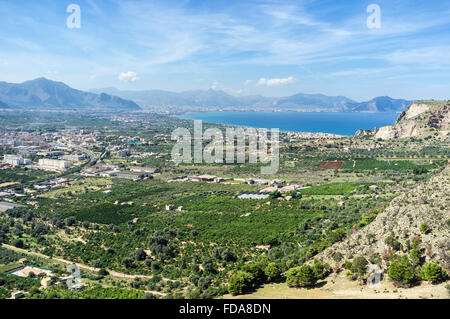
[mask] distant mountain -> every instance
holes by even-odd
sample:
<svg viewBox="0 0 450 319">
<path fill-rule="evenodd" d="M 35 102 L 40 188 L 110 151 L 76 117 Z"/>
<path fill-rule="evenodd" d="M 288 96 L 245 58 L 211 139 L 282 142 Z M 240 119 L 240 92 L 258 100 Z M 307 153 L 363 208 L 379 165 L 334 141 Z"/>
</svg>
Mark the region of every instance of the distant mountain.
<svg viewBox="0 0 450 319">
<path fill-rule="evenodd" d="M 200 108 L 240 108 L 277 109 L 301 111 L 344 111 L 367 112 L 402 112 L 410 103 L 410 101 L 393 99 L 389 97 L 378 97 L 366 102 L 357 102 L 343 96 L 329 96 L 321 94 L 305 94 L 301 93 L 290 96 L 278 98 L 264 97 L 260 95 L 246 96 L 240 96 L 236 97 L 219 90 L 201 90 L 187 91 L 178 93 L 167 91 L 155 90 L 133 91 L 123 91 L 109 87 L 111 88 L 94 89 L 90 92 L 99 93 L 105 93 L 119 96 L 125 99 L 132 100 L 145 108 L 163 108 L 167 107 Z"/>
<path fill-rule="evenodd" d="M 300 93 L 294 95 L 277 99 L 275 105 L 278 107 L 294 108 L 298 109 L 305 108 L 303 109 L 313 108 L 339 110 L 346 111 L 344 110 L 349 110 L 349 106 L 357 102 L 342 96 L 328 96 L 321 94 L 304 94 Z"/>
<path fill-rule="evenodd" d="M 358 103 L 352 107 L 352 110 L 358 112 L 400 112 L 404 111 L 407 106 L 413 102 L 411 101 L 400 99 L 393 99 L 387 96 L 383 96 L 381 97 L 377 97 L 369 101 L 365 102 Z"/>
<path fill-rule="evenodd" d="M 250 106 L 265 99 L 261 96 L 235 97 L 219 90 L 196 90 L 180 92 L 179 93 L 159 90 L 127 91 L 122 91 L 115 88 L 105 88 L 101 89 L 92 89 L 91 92 L 98 93 L 104 93 L 113 94 L 134 101 L 143 107 L 220 107 L 231 107 Z"/>
<path fill-rule="evenodd" d="M 24 82 L 19 84 L 3 82 L 0 82 L 0 99 L 6 106 L 17 108 L 35 108 L 58 109 L 101 110 L 139 110 L 140 108 L 135 102 L 123 99 L 119 97 L 106 94 L 107 93 L 98 94 L 77 90 L 72 88 L 61 82 L 52 81 L 45 78 L 40 78 L 33 80 Z"/>
</svg>

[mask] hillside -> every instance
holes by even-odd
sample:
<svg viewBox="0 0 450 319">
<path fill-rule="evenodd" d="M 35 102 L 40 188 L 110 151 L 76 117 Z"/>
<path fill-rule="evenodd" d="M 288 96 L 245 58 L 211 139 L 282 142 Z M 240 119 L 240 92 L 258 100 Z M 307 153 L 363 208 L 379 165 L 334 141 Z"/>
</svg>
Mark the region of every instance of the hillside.
<svg viewBox="0 0 450 319">
<path fill-rule="evenodd" d="M 396 138 L 421 137 L 421 138 L 432 137 L 440 138 L 443 140 L 448 137 L 450 129 L 450 101 L 419 101 L 409 105 L 407 109 L 401 113 L 396 121 L 393 125 L 384 126 L 374 130 L 361 130 L 356 133 L 356 136 L 366 136 L 384 139 L 384 140 Z"/>
<path fill-rule="evenodd" d="M 0 100 L 6 105 L 0 105 L 0 107 L 22 108 L 65 109 L 69 109 L 90 110 L 94 109 L 103 110 L 138 110 L 141 108 L 134 102 L 110 95 L 104 93 L 100 94 L 95 94 L 74 89 L 61 82 L 52 81 L 45 78 L 39 78 L 37 79 L 17 84 L 14 83 L 0 82 Z"/>
<path fill-rule="evenodd" d="M 387 96 L 377 97 L 369 101 L 365 102 L 358 103 L 352 107 L 352 110 L 358 112 L 400 112 L 404 110 L 412 102 L 402 99 L 393 99 Z"/>
<path fill-rule="evenodd" d="M 448 197 L 450 181 L 450 166 L 448 166 L 439 173 L 426 182 L 420 184 L 411 190 L 395 198 L 386 209 L 377 216 L 373 222 L 352 234 L 341 242 L 336 243 L 317 256 L 332 265 L 343 267 L 345 261 L 357 256 L 362 256 L 370 260 L 381 260 L 381 265 L 385 270 L 387 266 L 386 256 L 393 250 L 386 242 L 387 237 L 393 236 L 401 245 L 398 254 L 408 253 L 407 247 L 411 244 L 414 238 L 420 239 L 421 243 L 420 248 L 424 250 L 427 263 L 434 260 L 448 271 L 450 270 L 450 212 L 448 208 L 450 204 L 450 198 Z M 420 229 L 422 224 L 426 224 L 430 230 L 425 232 Z M 339 254 L 343 255 L 340 261 L 335 257 Z"/>
</svg>

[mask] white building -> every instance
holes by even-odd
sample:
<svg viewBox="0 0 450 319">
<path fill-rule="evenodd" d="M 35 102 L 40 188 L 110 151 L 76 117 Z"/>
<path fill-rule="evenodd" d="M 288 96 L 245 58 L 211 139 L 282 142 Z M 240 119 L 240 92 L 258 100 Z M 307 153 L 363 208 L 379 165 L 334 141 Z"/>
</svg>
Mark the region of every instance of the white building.
<svg viewBox="0 0 450 319">
<path fill-rule="evenodd" d="M 66 161 L 50 159 L 39 159 L 38 166 L 44 169 L 62 170 L 69 169 L 70 167 L 70 162 Z"/>
<path fill-rule="evenodd" d="M 12 165 L 26 165 L 31 164 L 31 160 L 27 159 L 24 159 L 23 157 L 16 155 L 4 155 L 4 157 L 3 162 Z"/>
</svg>

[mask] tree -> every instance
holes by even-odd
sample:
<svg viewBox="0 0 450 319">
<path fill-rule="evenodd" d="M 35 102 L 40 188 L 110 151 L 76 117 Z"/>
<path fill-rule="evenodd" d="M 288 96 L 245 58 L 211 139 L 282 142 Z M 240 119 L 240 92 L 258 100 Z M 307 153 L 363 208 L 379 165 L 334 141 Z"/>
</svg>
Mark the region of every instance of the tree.
<svg viewBox="0 0 450 319">
<path fill-rule="evenodd" d="M 253 275 L 246 272 L 239 272 L 234 274 L 230 277 L 228 289 L 231 294 L 233 295 L 237 295 L 245 293 L 249 291 L 253 288 L 254 283 L 254 279 Z"/>
<path fill-rule="evenodd" d="M 237 261 L 235 260 L 237 259 L 234 253 L 227 249 L 225 249 L 221 254 L 221 258 L 226 261 L 229 262 Z"/>
<path fill-rule="evenodd" d="M 388 275 L 391 280 L 397 285 L 404 286 L 410 286 L 416 282 L 417 278 L 415 271 L 413 267 L 409 262 L 407 257 L 403 255 L 403 258 L 399 261 L 393 261 L 389 267 L 388 271 Z"/>
<path fill-rule="evenodd" d="M 145 251 L 141 248 L 140 248 L 135 251 L 134 256 L 136 261 L 142 261 L 146 259 L 147 255 Z"/>
<path fill-rule="evenodd" d="M 358 278 L 363 279 L 363 278 L 367 271 L 368 262 L 365 258 L 361 256 L 358 256 L 353 259 L 352 265 L 350 270 L 352 271 L 353 275 L 357 276 L 355 277 Z"/>
<path fill-rule="evenodd" d="M 244 265 L 242 268 L 243 271 L 248 273 L 252 275 L 256 283 L 263 283 L 265 280 L 265 274 L 260 263 L 252 262 Z"/>
<path fill-rule="evenodd" d="M 315 260 L 314 259 L 314 263 L 313 268 L 315 276 L 317 280 L 322 279 L 326 277 L 330 269 L 330 266 L 327 264 L 321 264 L 319 261 Z"/>
<path fill-rule="evenodd" d="M 126 268 L 130 268 L 133 264 L 133 259 L 132 259 L 128 257 L 126 259 L 125 257 L 122 261 L 122 263 L 125 267 Z"/>
<path fill-rule="evenodd" d="M 67 218 L 66 217 L 65 222 L 66 226 L 71 226 L 75 225 L 76 221 L 75 217 L 72 216 Z"/>
<path fill-rule="evenodd" d="M 286 276 L 286 281 L 289 287 L 310 287 L 314 286 L 317 280 L 315 276 L 314 271 L 312 267 L 308 265 L 302 265 L 304 266 L 295 267 L 288 270 Z"/>
<path fill-rule="evenodd" d="M 18 248 L 23 248 L 24 246 L 24 244 L 22 239 L 17 239 L 13 241 L 13 246 L 17 247 Z"/>
<path fill-rule="evenodd" d="M 391 233 L 385 240 L 385 244 L 386 244 L 392 248 L 393 250 L 398 251 L 400 248 L 400 243 L 395 237 L 393 233 Z"/>
<path fill-rule="evenodd" d="M 211 285 L 211 281 L 212 281 L 210 277 L 201 277 L 197 282 L 197 284 L 198 288 L 202 291 L 206 290 Z"/>
<path fill-rule="evenodd" d="M 280 281 L 281 277 L 281 270 L 279 266 L 276 263 L 272 262 L 268 264 L 264 270 L 264 272 L 268 282 L 276 282 Z"/>
<path fill-rule="evenodd" d="M 424 257 L 423 259 L 422 251 L 421 250 L 417 248 L 413 248 L 410 252 L 409 256 L 413 266 L 415 267 L 420 266 L 423 262 Z"/>
<path fill-rule="evenodd" d="M 269 194 L 269 198 L 271 199 L 275 199 L 281 197 L 281 195 L 280 191 L 277 190 Z"/>
<path fill-rule="evenodd" d="M 431 263 L 427 263 L 423 266 L 422 273 L 422 278 L 426 280 L 433 283 L 434 284 L 446 281 L 448 277 L 448 275 L 437 263 L 433 262 Z"/>
</svg>

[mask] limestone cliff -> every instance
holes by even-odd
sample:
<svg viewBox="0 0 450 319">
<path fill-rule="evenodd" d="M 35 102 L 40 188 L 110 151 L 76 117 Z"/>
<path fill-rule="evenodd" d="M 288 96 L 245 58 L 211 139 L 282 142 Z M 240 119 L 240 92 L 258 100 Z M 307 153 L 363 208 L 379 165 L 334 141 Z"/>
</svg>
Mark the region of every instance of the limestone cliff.
<svg viewBox="0 0 450 319">
<path fill-rule="evenodd" d="M 365 131 L 361 130 L 356 133 L 356 136 L 363 137 L 367 136 L 384 139 L 384 140 L 396 138 L 419 137 L 425 137 L 430 136 L 444 139 L 449 136 L 450 126 L 450 101 L 432 101 L 420 101 L 413 103 L 404 111 L 400 115 L 394 124 L 386 126 L 370 131 Z"/>
</svg>

